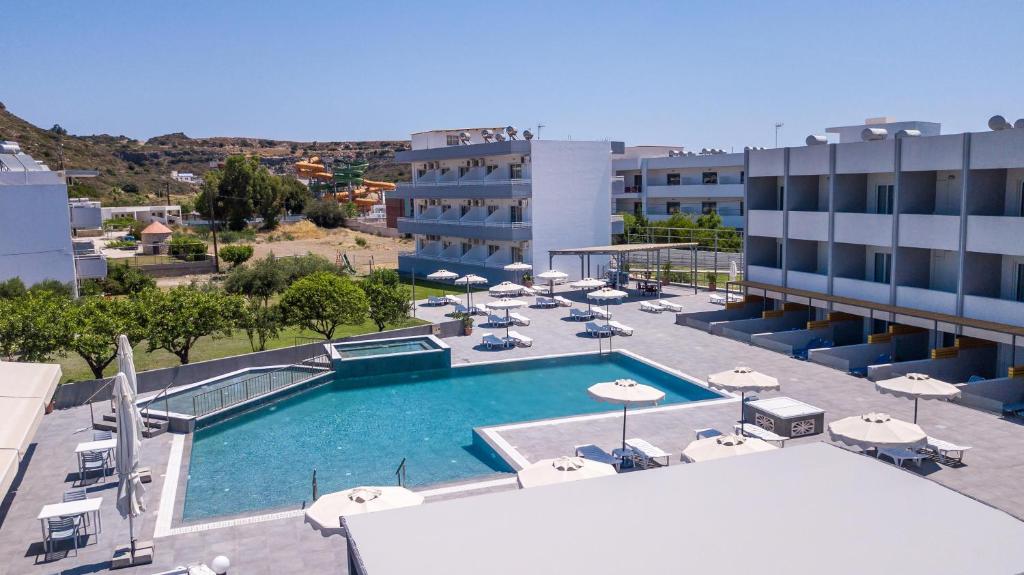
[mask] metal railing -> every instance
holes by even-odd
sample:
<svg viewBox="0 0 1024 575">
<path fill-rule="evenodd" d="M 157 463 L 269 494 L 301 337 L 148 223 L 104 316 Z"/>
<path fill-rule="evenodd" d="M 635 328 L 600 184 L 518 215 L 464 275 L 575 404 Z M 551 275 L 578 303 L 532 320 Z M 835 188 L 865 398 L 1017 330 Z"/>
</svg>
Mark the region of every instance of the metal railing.
<svg viewBox="0 0 1024 575">
<path fill-rule="evenodd" d="M 175 385 L 173 379 L 155 397 L 145 402 L 145 405 L 140 407 L 140 413 L 144 412 L 146 427 L 149 428 L 150 424 L 151 405 L 157 402 L 163 396 L 165 407 L 165 419 L 169 421 L 169 403 L 167 400 L 167 396 L 170 388 Z"/>
<path fill-rule="evenodd" d="M 476 220 L 450 219 L 417 217 L 400 217 L 396 220 L 400 222 L 425 223 L 437 223 L 446 225 L 467 226 L 499 227 L 503 228 L 525 228 L 532 227 L 532 221 L 498 221 Z"/>
<path fill-rule="evenodd" d="M 471 185 L 475 186 L 484 185 L 510 185 L 531 184 L 531 178 L 518 178 L 516 179 L 457 179 L 441 181 L 426 181 L 420 180 L 413 182 L 396 182 L 398 188 L 413 187 L 431 187 Z"/>
<path fill-rule="evenodd" d="M 403 457 L 398 467 L 394 473 L 397 479 L 398 486 L 403 487 L 406 485 L 406 458 Z"/>
<path fill-rule="evenodd" d="M 198 394 L 193 397 L 193 415 L 200 417 L 244 402 L 302 382 L 331 371 L 330 358 L 324 353 L 298 363 L 271 371 L 263 373 Z"/>
<path fill-rule="evenodd" d="M 514 261 L 508 259 L 492 262 L 485 258 L 476 258 L 463 256 L 457 257 L 430 254 L 414 251 L 400 251 L 398 255 L 404 257 L 414 257 L 442 262 L 453 262 L 498 269 L 500 269 Z M 524 263 L 530 263 L 529 261 Z"/>
<path fill-rule="evenodd" d="M 98 387 L 84 402 L 89 405 L 91 425 L 95 427 L 95 422 L 93 406 L 93 400 L 100 392 L 109 387 L 112 389 L 112 384 L 115 378 L 113 377 L 107 379 L 107 381 Z M 114 403 L 112 394 L 108 401 L 109 401 L 111 410 L 114 411 Z"/>
</svg>

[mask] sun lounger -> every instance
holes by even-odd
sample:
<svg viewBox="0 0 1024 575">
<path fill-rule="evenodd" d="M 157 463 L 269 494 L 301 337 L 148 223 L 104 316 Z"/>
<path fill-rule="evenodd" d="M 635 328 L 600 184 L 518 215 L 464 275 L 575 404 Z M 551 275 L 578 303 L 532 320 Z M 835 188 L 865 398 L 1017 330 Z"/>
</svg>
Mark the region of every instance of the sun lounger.
<svg viewBox="0 0 1024 575">
<path fill-rule="evenodd" d="M 681 312 L 683 308 L 681 305 L 663 300 L 657 300 L 657 304 L 663 307 L 668 310 L 675 312 Z"/>
<path fill-rule="evenodd" d="M 707 438 L 720 436 L 723 435 L 722 432 L 714 428 L 701 428 L 695 430 L 696 439 L 698 440 Z"/>
<path fill-rule="evenodd" d="M 621 461 L 619 458 L 613 456 L 594 444 L 589 444 L 585 445 L 579 445 L 574 448 L 574 454 L 578 457 L 611 465 L 618 471 L 620 469 Z"/>
<path fill-rule="evenodd" d="M 665 308 L 655 303 L 645 301 L 640 303 L 640 310 L 653 313 L 659 313 L 664 312 Z"/>
<path fill-rule="evenodd" d="M 578 321 L 589 320 L 594 318 L 594 314 L 590 312 L 577 308 L 571 308 L 569 318 Z"/>
<path fill-rule="evenodd" d="M 669 466 L 671 455 L 660 448 L 655 446 L 640 438 L 632 438 L 625 441 L 626 446 L 632 450 L 638 457 L 640 465 L 644 468 L 655 466 Z"/>
<path fill-rule="evenodd" d="M 538 307 L 551 308 L 560 306 L 559 302 L 552 298 L 539 296 L 536 299 L 535 306 Z"/>
<path fill-rule="evenodd" d="M 512 323 L 518 325 L 522 326 L 526 326 L 530 325 L 530 319 L 524 315 L 514 312 L 510 312 L 509 317 Z"/>
<path fill-rule="evenodd" d="M 453 314 L 472 314 L 473 312 L 467 307 L 461 303 L 454 303 L 453 306 Z"/>
<path fill-rule="evenodd" d="M 599 319 L 606 320 L 611 320 L 612 314 L 600 308 L 595 307 L 591 309 L 594 316 Z"/>
<path fill-rule="evenodd" d="M 928 436 L 927 441 L 926 450 L 943 458 L 961 463 L 966 451 L 972 448 L 969 446 L 961 446 L 953 443 Z"/>
<path fill-rule="evenodd" d="M 905 461 L 912 461 L 919 467 L 927 455 L 908 448 L 879 448 L 876 453 L 876 457 L 886 456 L 890 459 L 900 468 Z"/>
<path fill-rule="evenodd" d="M 539 293 L 537 289 L 529 287 L 524 287 L 522 290 L 522 294 L 525 295 L 535 295 Z"/>
<path fill-rule="evenodd" d="M 748 436 L 754 437 L 765 441 L 778 443 L 780 447 L 784 447 L 785 441 L 790 438 L 779 435 L 748 422 L 742 425 L 742 434 Z M 733 427 L 737 433 L 741 433 L 741 424 L 737 423 Z"/>
<path fill-rule="evenodd" d="M 738 302 L 743 300 L 742 296 L 735 294 L 727 294 L 713 293 L 709 295 L 709 302 L 718 305 L 724 305 L 729 302 Z"/>
<path fill-rule="evenodd" d="M 510 341 L 496 336 L 490 333 L 482 333 L 482 344 L 486 346 L 489 349 L 510 347 Z"/>
<path fill-rule="evenodd" d="M 594 322 L 588 322 L 585 327 L 588 335 L 592 337 L 605 337 L 613 335 L 613 329 L 606 325 L 600 325 Z"/>
<path fill-rule="evenodd" d="M 442 297 L 448 302 L 448 303 L 461 305 L 462 303 L 462 299 L 453 295 L 447 295 Z"/>
<path fill-rule="evenodd" d="M 617 321 L 608 321 L 607 326 L 610 327 L 613 332 L 618 335 L 629 336 L 633 336 L 633 328 L 621 323 Z"/>
<path fill-rule="evenodd" d="M 434 306 L 441 306 L 446 305 L 449 303 L 447 299 L 443 297 L 433 296 L 429 296 L 427 299 L 427 305 Z"/>
<path fill-rule="evenodd" d="M 512 340 L 515 344 L 524 347 L 531 347 L 533 344 L 533 339 L 518 332 L 514 330 L 510 330 L 508 333 L 508 338 Z"/>
<path fill-rule="evenodd" d="M 573 302 L 562 296 L 554 296 L 554 301 L 559 305 L 565 307 L 572 307 Z"/>
<path fill-rule="evenodd" d="M 488 317 L 487 324 L 494 327 L 504 327 L 510 323 L 510 320 L 502 316 L 491 314 Z"/>
</svg>

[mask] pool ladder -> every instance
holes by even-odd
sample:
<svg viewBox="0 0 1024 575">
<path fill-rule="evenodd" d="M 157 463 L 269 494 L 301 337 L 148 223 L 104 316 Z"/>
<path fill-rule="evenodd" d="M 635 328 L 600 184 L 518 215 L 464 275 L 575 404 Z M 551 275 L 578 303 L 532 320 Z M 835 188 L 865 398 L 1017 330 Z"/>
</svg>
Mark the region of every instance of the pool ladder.
<svg viewBox="0 0 1024 575">
<path fill-rule="evenodd" d="M 406 483 L 406 458 L 403 458 L 400 463 L 394 474 L 395 474 L 397 481 L 399 487 L 404 487 Z"/>
</svg>

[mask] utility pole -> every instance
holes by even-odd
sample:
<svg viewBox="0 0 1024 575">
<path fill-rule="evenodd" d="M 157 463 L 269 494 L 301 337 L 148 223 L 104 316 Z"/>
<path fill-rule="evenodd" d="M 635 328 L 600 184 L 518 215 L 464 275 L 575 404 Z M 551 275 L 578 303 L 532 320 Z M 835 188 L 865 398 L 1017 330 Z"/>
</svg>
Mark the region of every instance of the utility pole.
<svg viewBox="0 0 1024 575">
<path fill-rule="evenodd" d="M 775 128 L 775 148 L 778 148 L 779 142 L 779 131 L 784 125 L 784 123 L 780 122 L 776 122 L 774 126 Z"/>
<path fill-rule="evenodd" d="M 209 214 L 210 217 L 209 222 L 212 235 L 214 252 L 215 272 L 219 274 L 219 262 L 218 245 L 216 231 L 216 221 L 214 211 L 215 201 L 214 203 L 212 190 L 207 190 L 207 194 Z"/>
<path fill-rule="evenodd" d="M 170 185 L 169 182 L 165 182 L 165 190 L 166 206 L 170 207 L 170 193 L 169 189 Z"/>
<path fill-rule="evenodd" d="M 537 126 L 537 140 L 541 139 L 541 130 L 547 126 L 541 123 L 538 123 Z"/>
</svg>

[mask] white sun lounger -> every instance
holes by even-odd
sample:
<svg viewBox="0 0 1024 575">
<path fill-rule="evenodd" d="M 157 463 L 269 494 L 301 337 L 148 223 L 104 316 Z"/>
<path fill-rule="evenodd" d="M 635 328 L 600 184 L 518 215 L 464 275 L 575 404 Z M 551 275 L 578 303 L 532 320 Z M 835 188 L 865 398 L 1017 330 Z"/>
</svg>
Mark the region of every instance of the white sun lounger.
<svg viewBox="0 0 1024 575">
<path fill-rule="evenodd" d="M 765 441 L 778 443 L 780 447 L 784 447 L 785 441 L 789 438 L 774 433 L 758 426 L 753 423 L 748 422 L 742 425 L 739 423 L 735 423 L 734 428 L 737 433 L 741 433 L 741 426 L 743 435 L 754 437 Z"/>
<path fill-rule="evenodd" d="M 665 308 L 655 303 L 644 301 L 640 303 L 640 310 L 655 313 L 659 313 L 664 312 Z"/>
<path fill-rule="evenodd" d="M 498 326 L 503 327 L 509 324 L 510 320 L 502 316 L 491 314 L 488 317 L 487 324 L 491 326 Z"/>
<path fill-rule="evenodd" d="M 606 320 L 611 320 L 612 314 L 600 308 L 595 307 L 591 309 L 594 316 L 599 319 Z"/>
<path fill-rule="evenodd" d="M 454 311 L 453 313 L 470 314 L 475 313 L 467 307 L 460 303 L 456 303 L 453 305 Z"/>
<path fill-rule="evenodd" d="M 557 307 L 560 305 L 555 299 L 547 297 L 538 296 L 535 303 L 536 307 L 543 307 L 548 308 Z"/>
<path fill-rule="evenodd" d="M 594 318 L 594 314 L 590 312 L 577 308 L 571 308 L 569 318 L 578 321 L 589 320 Z"/>
<path fill-rule="evenodd" d="M 579 445 L 574 448 L 574 454 L 579 457 L 597 462 L 604 463 L 611 465 L 618 471 L 620 469 L 621 461 L 620 459 L 608 453 L 599 447 L 593 444 Z"/>
<path fill-rule="evenodd" d="M 427 299 L 427 305 L 434 306 L 441 306 L 446 305 L 450 302 L 446 298 L 437 296 L 429 296 Z"/>
<path fill-rule="evenodd" d="M 929 436 L 928 435 L 926 449 L 934 454 L 961 464 L 966 451 L 972 448 L 969 446 L 962 446 Z"/>
<path fill-rule="evenodd" d="M 482 344 L 486 346 L 488 349 L 501 348 L 506 348 L 510 346 L 510 342 L 491 333 L 482 333 Z"/>
<path fill-rule="evenodd" d="M 639 456 L 639 462 L 644 469 L 654 465 L 661 466 L 659 465 L 669 466 L 671 455 L 660 448 L 651 444 L 645 440 L 640 438 L 632 438 L 625 441 L 626 446 Z"/>
<path fill-rule="evenodd" d="M 615 334 L 627 336 L 632 336 L 634 331 L 633 328 L 623 324 L 617 321 L 608 321 L 608 325 Z"/>
<path fill-rule="evenodd" d="M 713 304 L 720 305 L 724 305 L 728 302 L 738 302 L 743 300 L 742 296 L 735 294 L 727 294 L 713 293 L 709 295 L 709 302 Z"/>
<path fill-rule="evenodd" d="M 683 308 L 681 305 L 663 300 L 657 300 L 656 303 L 664 308 L 674 312 L 681 312 Z"/>
<path fill-rule="evenodd" d="M 594 322 L 588 322 L 585 327 L 588 335 L 592 337 L 605 337 L 613 335 L 613 329 L 606 325 L 600 325 Z"/>
<path fill-rule="evenodd" d="M 876 457 L 885 456 L 889 458 L 900 468 L 905 461 L 913 461 L 917 466 L 921 466 L 922 462 L 928 455 L 906 448 L 879 448 L 876 453 Z"/>
<path fill-rule="evenodd" d="M 559 305 L 565 307 L 572 307 L 573 302 L 562 296 L 554 296 L 554 301 Z"/>
<path fill-rule="evenodd" d="M 446 295 L 442 297 L 448 302 L 448 303 L 462 305 L 462 299 L 456 296 L 452 295 Z"/>
<path fill-rule="evenodd" d="M 525 295 L 536 295 L 538 292 L 538 290 L 534 288 L 528 287 L 524 287 L 522 290 L 522 294 Z"/>
<path fill-rule="evenodd" d="M 533 344 L 533 339 L 518 332 L 514 330 L 510 330 L 508 333 L 508 337 L 515 342 L 515 344 L 525 347 L 531 347 Z"/>
<path fill-rule="evenodd" d="M 516 312 L 510 312 L 509 317 L 512 323 L 518 325 L 522 326 L 526 326 L 530 325 L 530 319 L 523 315 Z"/>
</svg>

